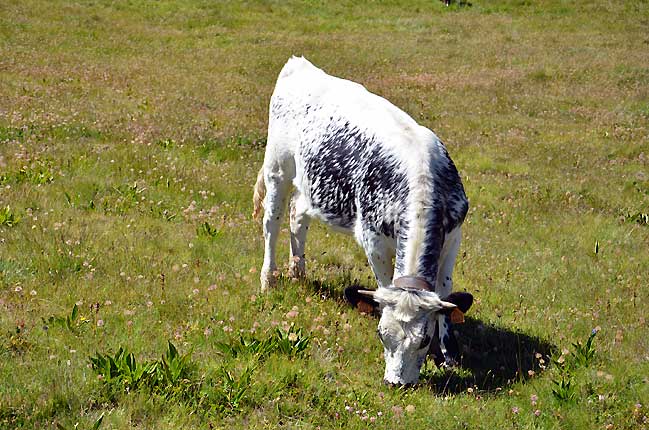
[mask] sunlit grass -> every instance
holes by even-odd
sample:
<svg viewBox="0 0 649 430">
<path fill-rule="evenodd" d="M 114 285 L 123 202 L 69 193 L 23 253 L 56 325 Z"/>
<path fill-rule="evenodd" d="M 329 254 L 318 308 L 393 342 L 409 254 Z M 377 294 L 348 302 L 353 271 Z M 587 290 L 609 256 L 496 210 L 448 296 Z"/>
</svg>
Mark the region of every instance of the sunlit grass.
<svg viewBox="0 0 649 430">
<path fill-rule="evenodd" d="M 0 428 L 109 428 L 556 428 L 601 429 L 646 427 L 649 365 L 646 312 L 649 265 L 649 144 L 647 3 L 488 1 L 445 7 L 442 2 L 208 2 L 204 1 L 50 2 L 9 1 L 0 5 Z M 400 106 L 443 138 L 461 173 L 471 204 L 455 274 L 456 288 L 470 291 L 477 299 L 464 326 L 457 327 L 463 355 L 461 368 L 447 372 L 427 363 L 418 389 L 394 390 L 382 385 L 383 360 L 374 320 L 345 306 L 341 293 L 349 284 L 375 285 L 364 255 L 352 238 L 341 236 L 315 224 L 307 241 L 308 278 L 301 283 L 282 278 L 277 289 L 260 295 L 258 277 L 262 254 L 261 226 L 251 220 L 251 189 L 263 156 L 268 102 L 280 66 L 293 54 L 304 55 L 330 73 L 358 81 Z M 178 396 L 155 390 L 109 390 L 88 359 L 126 349 L 140 363 L 159 363 L 170 342 L 191 361 L 191 372 L 167 388 L 192 387 Z M 232 352 L 228 349 L 270 341 L 278 332 L 286 334 L 284 341 L 310 340 L 301 354 Z M 597 327 L 587 365 L 568 366 L 573 356 Z M 288 233 L 284 224 L 278 251 L 288 259 Z"/>
</svg>

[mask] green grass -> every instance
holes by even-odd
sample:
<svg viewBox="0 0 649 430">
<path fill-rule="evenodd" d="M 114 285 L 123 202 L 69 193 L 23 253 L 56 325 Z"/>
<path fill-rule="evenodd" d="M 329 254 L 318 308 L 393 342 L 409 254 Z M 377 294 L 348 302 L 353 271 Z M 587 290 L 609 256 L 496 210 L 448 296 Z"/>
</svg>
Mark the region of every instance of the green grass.
<svg viewBox="0 0 649 430">
<path fill-rule="evenodd" d="M 0 3 L 0 428 L 157 428 L 390 428 L 647 429 L 649 354 L 647 319 L 649 256 L 649 67 L 649 2 L 482 1 L 462 6 L 427 1 L 347 2 L 76 1 L 10 0 Z M 470 291 L 477 299 L 464 326 L 458 326 L 463 365 L 450 373 L 427 363 L 418 389 L 397 390 L 382 386 L 383 359 L 375 321 L 348 308 L 340 296 L 349 284 L 375 285 L 362 252 L 352 240 L 315 225 L 307 244 L 308 278 L 303 283 L 282 279 L 277 289 L 260 295 L 258 277 L 262 256 L 261 226 L 250 219 L 252 186 L 263 157 L 269 98 L 280 67 L 292 54 L 303 55 L 332 74 L 358 81 L 401 107 L 444 139 L 461 173 L 471 204 L 455 274 L 457 288 Z M 110 384 L 90 360 L 97 357 L 122 363 Z M 138 371 L 176 367 L 177 372 L 144 377 Z M 283 230 L 279 250 L 288 256 L 288 233 Z"/>
</svg>

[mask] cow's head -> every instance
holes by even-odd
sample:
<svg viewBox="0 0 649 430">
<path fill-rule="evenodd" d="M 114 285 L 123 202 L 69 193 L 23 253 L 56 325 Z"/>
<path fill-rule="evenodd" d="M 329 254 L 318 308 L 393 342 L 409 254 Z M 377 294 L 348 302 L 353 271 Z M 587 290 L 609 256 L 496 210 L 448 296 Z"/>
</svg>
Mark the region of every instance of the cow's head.
<svg viewBox="0 0 649 430">
<path fill-rule="evenodd" d="M 395 280 L 394 284 L 387 288 L 380 288 L 374 291 L 357 290 L 359 301 L 362 296 L 367 303 L 378 306 L 381 311 L 381 315 L 377 331 L 384 348 L 385 367 L 384 380 L 387 384 L 400 385 L 412 385 L 418 382 L 420 371 L 435 333 L 437 317 L 439 313 L 449 314 L 459 305 L 465 312 L 472 301 L 471 295 L 467 293 L 455 293 L 443 299 L 439 297 L 436 293 L 424 288 L 408 288 L 416 285 L 418 278 L 407 277 Z"/>
</svg>

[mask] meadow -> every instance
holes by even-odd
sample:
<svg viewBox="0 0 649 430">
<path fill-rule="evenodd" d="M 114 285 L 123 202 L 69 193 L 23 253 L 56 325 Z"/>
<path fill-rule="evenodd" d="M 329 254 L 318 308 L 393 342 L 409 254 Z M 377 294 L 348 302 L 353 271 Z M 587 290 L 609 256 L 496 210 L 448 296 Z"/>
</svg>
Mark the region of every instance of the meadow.
<svg viewBox="0 0 649 430">
<path fill-rule="evenodd" d="M 90 0 L 3 0 L 0 4 L 0 429 L 276 429 L 446 428 L 451 429 L 649 429 L 649 331 L 647 324 L 649 257 L 649 1 L 477 0 L 447 7 L 439 1 L 323 1 Z M 331 74 L 356 81 L 393 102 L 441 137 L 461 174 L 471 206 L 455 271 L 455 289 L 470 291 L 476 299 L 465 324 L 456 327 L 463 357 L 459 369 L 445 371 L 427 363 L 417 388 L 395 389 L 382 385 L 383 351 L 375 332 L 378 320 L 348 307 L 341 295 L 347 285 L 375 286 L 365 255 L 352 239 L 314 224 L 307 245 L 307 280 L 297 282 L 283 277 L 274 291 L 260 294 L 258 277 L 263 253 L 261 226 L 251 218 L 252 187 L 263 158 L 268 104 L 278 72 L 290 55 L 302 55 Z M 288 231 L 284 227 L 279 245 L 288 264 Z"/>
</svg>

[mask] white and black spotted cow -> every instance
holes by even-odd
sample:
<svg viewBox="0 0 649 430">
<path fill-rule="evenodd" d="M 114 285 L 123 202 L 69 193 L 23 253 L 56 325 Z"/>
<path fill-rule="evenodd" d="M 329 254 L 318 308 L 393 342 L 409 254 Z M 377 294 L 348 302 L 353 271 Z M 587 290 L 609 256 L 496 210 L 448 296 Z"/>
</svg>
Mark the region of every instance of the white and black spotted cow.
<svg viewBox="0 0 649 430">
<path fill-rule="evenodd" d="M 468 204 L 459 175 L 443 144 L 432 131 L 419 125 L 407 114 L 383 98 L 368 92 L 362 85 L 328 75 L 303 58 L 292 57 L 283 67 L 271 99 L 267 146 L 263 166 L 259 173 L 254 196 L 255 215 L 260 214 L 263 198 L 265 251 L 261 275 L 262 291 L 272 285 L 276 276 L 276 243 L 283 213 L 290 194 L 290 275 L 296 277 L 305 273 L 305 240 L 311 219 L 318 219 L 339 230 L 353 234 L 364 249 L 378 283 L 378 290 L 359 292 L 380 306 L 381 314 L 378 330 L 383 345 L 386 364 L 384 378 L 389 384 L 415 384 L 437 325 L 441 351 L 447 364 L 454 363 L 457 345 L 450 329 L 450 310 L 458 307 L 465 313 L 473 299 L 468 293 L 451 293 L 453 268 L 461 238 L 460 226 L 467 212 Z"/>
</svg>

